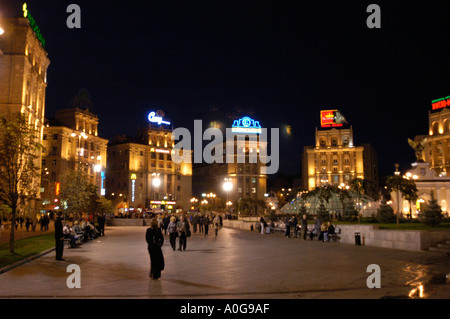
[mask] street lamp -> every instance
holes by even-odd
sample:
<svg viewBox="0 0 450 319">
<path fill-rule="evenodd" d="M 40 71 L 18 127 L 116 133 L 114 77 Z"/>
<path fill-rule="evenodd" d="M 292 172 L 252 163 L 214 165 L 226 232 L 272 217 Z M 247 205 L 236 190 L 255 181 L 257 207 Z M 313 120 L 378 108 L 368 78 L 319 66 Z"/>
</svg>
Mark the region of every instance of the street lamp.
<svg viewBox="0 0 450 319">
<path fill-rule="evenodd" d="M 4 32 L 5 32 L 3 28 L 0 27 L 0 36 L 4 34 Z"/>
<path fill-rule="evenodd" d="M 229 205 L 228 204 L 229 200 L 228 195 L 229 197 L 229 192 L 232 190 L 233 186 L 232 181 L 231 183 L 231 178 L 226 178 L 224 179 L 223 188 L 227 195 L 227 206 L 231 206 Z"/>
</svg>

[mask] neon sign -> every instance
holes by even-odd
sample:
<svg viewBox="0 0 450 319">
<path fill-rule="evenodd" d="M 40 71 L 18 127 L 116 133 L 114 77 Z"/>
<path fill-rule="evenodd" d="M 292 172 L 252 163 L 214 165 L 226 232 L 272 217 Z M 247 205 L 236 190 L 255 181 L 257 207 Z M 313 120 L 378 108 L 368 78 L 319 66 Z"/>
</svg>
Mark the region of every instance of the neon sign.
<svg viewBox="0 0 450 319">
<path fill-rule="evenodd" d="M 27 3 L 24 3 L 22 7 L 23 12 L 23 16 L 29 20 L 30 26 L 34 32 L 36 36 L 44 48 L 45 48 L 45 39 L 44 39 L 42 34 L 34 19 L 29 12 L 27 7 Z"/>
<path fill-rule="evenodd" d="M 337 110 L 321 110 L 320 113 L 321 123 L 321 127 L 341 127 L 345 124 L 347 124 L 347 122 L 344 116 Z"/>
<path fill-rule="evenodd" d="M 246 133 L 261 134 L 262 130 L 261 126 L 258 121 L 253 120 L 249 117 L 244 117 L 238 120 L 234 120 L 234 122 L 232 126 L 232 132 L 237 133 Z"/>
<path fill-rule="evenodd" d="M 135 173 L 134 173 L 132 174 L 131 175 L 131 201 L 134 202 L 135 200 L 135 189 L 136 181 L 137 177 Z"/>
<path fill-rule="evenodd" d="M 163 120 L 162 116 L 156 116 L 156 113 L 152 111 L 152 112 L 149 113 L 148 118 L 149 122 L 153 123 L 157 123 L 159 125 L 163 124 L 168 125 L 172 124 L 171 123 Z"/>
<path fill-rule="evenodd" d="M 448 106 L 450 106 L 450 96 L 446 96 L 446 97 L 434 100 L 432 100 L 432 110 L 435 110 L 447 107 Z"/>
</svg>

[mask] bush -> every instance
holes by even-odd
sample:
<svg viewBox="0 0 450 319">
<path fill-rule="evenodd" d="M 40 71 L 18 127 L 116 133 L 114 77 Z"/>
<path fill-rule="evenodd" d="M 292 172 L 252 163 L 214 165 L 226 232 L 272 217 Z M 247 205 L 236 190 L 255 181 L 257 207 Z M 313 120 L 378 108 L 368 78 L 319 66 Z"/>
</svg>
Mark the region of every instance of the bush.
<svg viewBox="0 0 450 319">
<path fill-rule="evenodd" d="M 345 221 L 356 221 L 358 218 L 358 212 L 354 205 L 351 203 L 347 203 L 345 206 L 342 218 Z"/>
<path fill-rule="evenodd" d="M 396 216 L 393 211 L 392 207 L 391 207 L 384 202 L 383 202 L 378 210 L 377 216 L 377 220 L 381 223 L 392 223 L 396 222 Z"/>
<path fill-rule="evenodd" d="M 441 207 L 437 204 L 437 200 L 432 197 L 427 208 L 423 213 L 419 214 L 419 217 L 422 223 L 429 226 L 433 226 L 433 227 L 438 225 L 442 222 L 443 218 Z"/>
</svg>

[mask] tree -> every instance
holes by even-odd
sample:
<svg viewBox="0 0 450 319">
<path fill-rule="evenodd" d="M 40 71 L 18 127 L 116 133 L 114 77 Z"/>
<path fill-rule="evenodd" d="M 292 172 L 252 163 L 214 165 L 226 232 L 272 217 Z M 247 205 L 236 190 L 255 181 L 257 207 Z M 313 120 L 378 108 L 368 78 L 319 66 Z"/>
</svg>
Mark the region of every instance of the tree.
<svg viewBox="0 0 450 319">
<path fill-rule="evenodd" d="M 394 223 L 396 219 L 396 217 L 391 206 L 387 204 L 386 205 L 386 201 L 383 201 L 380 206 L 378 210 L 376 218 L 381 223 Z"/>
<path fill-rule="evenodd" d="M 317 212 L 317 217 L 322 223 L 326 222 L 330 220 L 330 215 L 328 210 L 325 206 L 323 202 L 321 202 L 319 206 L 319 208 Z"/>
<path fill-rule="evenodd" d="M 11 211 L 11 221 L 14 226 L 16 219 L 16 215 L 20 206 L 30 199 L 36 198 L 39 187 L 37 182 L 40 176 L 38 162 L 38 157 L 39 151 L 42 146 L 39 142 L 39 134 L 33 125 L 29 124 L 24 114 L 16 113 L 7 117 L 3 116 L 0 117 L 0 202 L 9 207 Z M 14 232 L 15 228 L 11 227 L 9 248 L 11 253 L 14 253 Z"/>
<path fill-rule="evenodd" d="M 60 196 L 61 200 L 66 202 L 66 213 L 77 215 L 90 210 L 95 210 L 95 205 L 91 204 L 96 201 L 96 190 L 95 186 L 90 184 L 87 179 L 87 175 L 81 170 L 70 170 L 62 176 Z"/>
<path fill-rule="evenodd" d="M 397 213 L 396 211 L 397 219 L 397 226 L 399 226 L 400 202 L 400 194 L 407 200 L 409 201 L 410 205 L 410 214 L 411 216 L 412 202 L 418 199 L 417 192 L 418 192 L 415 181 L 404 178 L 399 175 L 394 175 L 388 177 L 386 181 L 386 186 L 389 192 L 397 192 Z"/>
<path fill-rule="evenodd" d="M 399 175 L 394 175 L 392 176 L 388 176 L 387 180 L 386 181 L 386 186 L 389 192 L 397 192 L 397 208 L 396 215 L 397 223 L 397 227 L 399 227 L 399 222 L 400 206 L 399 208 L 400 200 L 400 194 L 402 193 L 404 181 L 405 179 Z"/>
<path fill-rule="evenodd" d="M 409 218 L 412 219 L 412 203 L 418 199 L 418 195 L 417 194 L 418 190 L 414 181 L 413 180 L 405 179 L 403 182 L 402 193 L 404 197 L 409 203 Z"/>
<path fill-rule="evenodd" d="M 437 201 L 434 197 L 433 192 L 431 194 L 431 199 L 426 209 L 420 216 L 421 221 L 425 224 L 433 227 L 439 225 L 442 221 L 443 216 L 442 213 L 441 207 L 438 205 Z"/>
</svg>

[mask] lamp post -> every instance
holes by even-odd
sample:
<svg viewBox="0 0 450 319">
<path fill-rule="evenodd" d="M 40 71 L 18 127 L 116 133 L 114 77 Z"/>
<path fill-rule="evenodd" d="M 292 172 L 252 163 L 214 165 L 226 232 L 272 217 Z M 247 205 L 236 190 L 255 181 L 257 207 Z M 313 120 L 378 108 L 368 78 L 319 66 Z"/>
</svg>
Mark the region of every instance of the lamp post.
<svg viewBox="0 0 450 319">
<path fill-rule="evenodd" d="M 229 207 L 229 192 L 232 190 L 233 186 L 232 181 L 231 183 L 231 178 L 226 178 L 224 179 L 223 188 L 226 193 L 227 195 L 226 203 L 228 209 Z"/>
<path fill-rule="evenodd" d="M 78 137 L 78 143 L 77 154 L 79 162 L 81 161 L 81 157 L 82 157 L 84 152 L 84 148 L 81 147 L 81 141 L 82 137 L 85 141 L 88 137 L 88 136 L 86 133 L 82 132 L 79 134 L 78 135 L 74 132 L 70 135 L 73 137 Z"/>
</svg>

